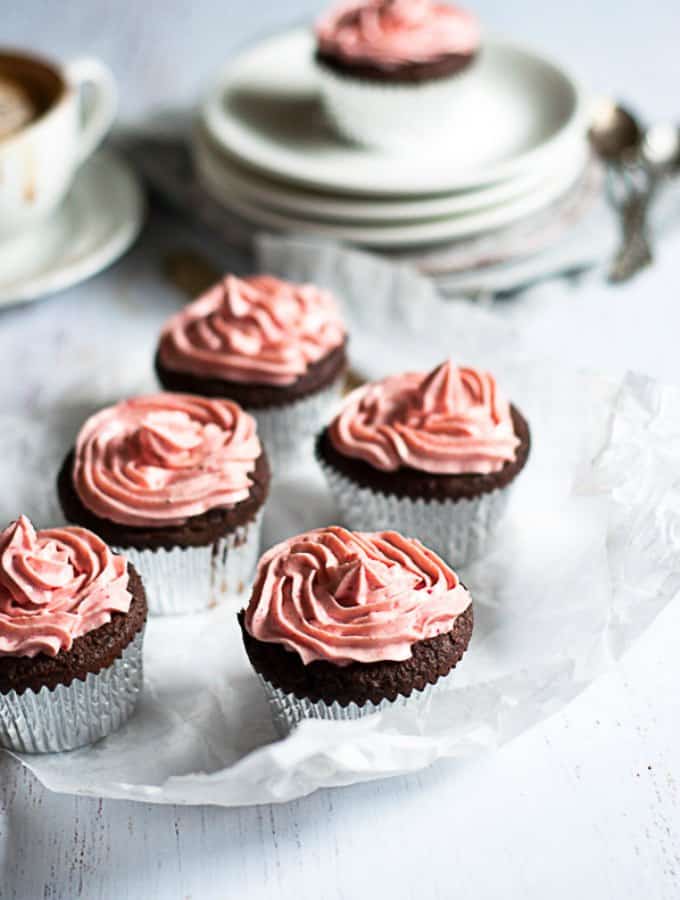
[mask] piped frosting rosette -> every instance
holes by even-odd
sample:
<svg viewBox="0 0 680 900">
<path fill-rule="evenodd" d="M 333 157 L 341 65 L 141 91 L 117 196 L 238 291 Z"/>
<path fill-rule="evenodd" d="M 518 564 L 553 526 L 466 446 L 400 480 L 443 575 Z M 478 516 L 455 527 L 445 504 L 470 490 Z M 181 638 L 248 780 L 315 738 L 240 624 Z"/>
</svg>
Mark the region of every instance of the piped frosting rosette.
<svg viewBox="0 0 680 900">
<path fill-rule="evenodd" d="M 516 433 L 512 409 L 491 374 L 447 361 L 429 373 L 405 373 L 360 387 L 347 397 L 340 411 L 328 427 L 326 437 L 334 453 L 334 460 L 321 453 L 320 459 L 345 524 L 356 530 L 377 530 L 393 527 L 406 534 L 416 536 L 454 565 L 461 565 L 481 554 L 507 503 L 511 478 L 507 474 L 517 464 L 521 441 Z M 358 466 L 338 465 L 338 460 L 356 460 Z"/>
<path fill-rule="evenodd" d="M 471 597 L 453 570 L 429 548 L 396 532 L 356 533 L 334 525 L 291 538 L 270 549 L 262 558 L 248 607 L 242 621 L 247 652 L 263 684 L 278 731 L 284 735 L 304 718 L 356 719 L 393 705 L 420 704 L 441 686 L 466 649 L 472 626 Z"/>
<path fill-rule="evenodd" d="M 121 524 L 141 527 L 180 524 L 211 509 L 230 507 L 248 497 L 252 473 L 262 450 L 253 418 L 233 402 L 167 393 L 128 399 L 89 418 L 78 435 L 73 472 L 74 486 L 83 504 L 97 516 Z"/>
<path fill-rule="evenodd" d="M 390 149 L 403 148 L 405 142 L 427 146 L 434 134 L 453 133 L 457 120 L 464 122 L 474 111 L 474 92 L 466 94 L 469 63 L 479 51 L 481 38 L 479 24 L 474 15 L 456 6 L 424 0 L 351 0 L 333 8 L 319 19 L 315 27 L 319 81 L 323 99 L 331 120 L 341 135 L 355 142 Z"/>
<path fill-rule="evenodd" d="M 241 279 L 230 275 L 171 318 L 163 329 L 159 350 L 160 361 L 167 369 L 228 381 L 281 386 L 290 385 L 312 365 L 344 342 L 346 335 L 335 301 L 330 293 L 310 284 L 295 284 L 267 275 Z"/>
<path fill-rule="evenodd" d="M 401 661 L 410 658 L 413 644 L 451 630 L 455 620 L 470 604 L 470 596 L 453 571 L 430 550 L 417 541 L 405 538 L 395 532 L 373 533 L 353 533 L 339 527 L 328 527 L 289 539 L 269 550 L 262 558 L 245 620 L 249 634 L 261 641 L 278 643 L 299 655 L 305 665 L 317 660 L 326 660 L 342 667 L 353 662 L 371 663 L 384 660 Z"/>
<path fill-rule="evenodd" d="M 53 528 L 37 532 L 24 515 L 4 529 L 0 537 L 0 656 L 33 657 L 41 653 L 53 657 L 61 651 L 69 651 L 77 638 L 110 622 L 112 612 L 127 613 L 132 599 L 128 587 L 127 562 L 122 556 L 114 555 L 105 543 L 89 530 L 76 527 Z"/>
<path fill-rule="evenodd" d="M 95 414 L 85 423 L 77 439 L 72 475 L 73 486 L 83 506 L 98 518 L 124 527 L 123 535 L 135 528 L 135 536 L 115 544 L 143 575 L 152 614 L 178 614 L 204 609 L 243 592 L 252 576 L 259 551 L 261 507 L 243 520 L 235 513 L 233 525 L 227 513 L 250 498 L 256 467 L 262 463 L 263 453 L 254 418 L 231 401 L 182 394 L 162 393 L 126 400 Z M 205 538 L 194 539 L 198 517 L 212 516 L 213 525 L 202 527 Z M 136 533 L 169 535 L 149 546 Z"/>
<path fill-rule="evenodd" d="M 428 374 L 410 373 L 394 376 L 360 387 L 349 395 L 330 427 L 331 441 L 342 454 L 364 460 L 376 469 L 391 472 L 403 467 L 410 467 L 422 472 L 440 474 L 490 473 L 499 471 L 509 461 L 513 461 L 519 442 L 514 432 L 509 403 L 501 394 L 492 375 L 469 367 L 457 368 L 452 361 L 447 361 Z"/>
<path fill-rule="evenodd" d="M 389 70 L 416 63 L 432 63 L 454 54 L 472 54 L 479 48 L 480 32 L 477 20 L 471 13 L 457 7 L 428 0 L 351 0 L 337 6 L 320 18 L 315 29 L 320 53 L 351 63 L 368 65 Z"/>
</svg>

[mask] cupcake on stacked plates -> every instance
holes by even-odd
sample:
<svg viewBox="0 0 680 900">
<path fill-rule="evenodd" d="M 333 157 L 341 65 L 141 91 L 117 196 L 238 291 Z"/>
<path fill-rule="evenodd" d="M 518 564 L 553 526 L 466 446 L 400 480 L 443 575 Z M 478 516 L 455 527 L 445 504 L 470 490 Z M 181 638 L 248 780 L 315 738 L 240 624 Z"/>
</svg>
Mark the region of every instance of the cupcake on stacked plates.
<svg viewBox="0 0 680 900">
<path fill-rule="evenodd" d="M 319 80 L 323 99 L 331 119 L 343 136 L 358 142 L 380 147 L 402 149 L 405 142 L 424 143 L 439 132 L 454 125 L 456 105 L 465 87 L 466 75 L 480 48 L 480 30 L 476 18 L 466 10 L 430 0 L 351 0 L 336 7 L 319 21 L 316 28 Z M 460 128 L 467 126 L 464 121 L 457 123 Z"/>
<path fill-rule="evenodd" d="M 505 40 L 481 34 L 473 16 L 455 6 L 430 0 L 353 0 L 324 14 L 315 27 L 297 28 L 258 42 L 231 61 L 205 99 L 194 141 L 196 171 L 207 193 L 231 214 L 234 228 L 248 238 L 258 227 L 342 240 L 395 253 L 417 253 L 533 221 L 531 253 L 556 240 L 573 221 L 565 221 L 558 235 L 537 220 L 586 192 L 588 185 L 587 102 L 573 78 L 549 60 Z"/>
</svg>

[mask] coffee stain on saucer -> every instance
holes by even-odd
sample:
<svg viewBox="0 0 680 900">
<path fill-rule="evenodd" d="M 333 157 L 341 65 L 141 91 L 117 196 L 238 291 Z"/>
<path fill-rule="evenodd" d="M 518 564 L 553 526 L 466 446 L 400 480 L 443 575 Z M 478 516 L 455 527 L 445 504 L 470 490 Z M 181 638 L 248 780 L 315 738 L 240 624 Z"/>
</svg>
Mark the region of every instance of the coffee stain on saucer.
<svg viewBox="0 0 680 900">
<path fill-rule="evenodd" d="M 32 148 L 29 145 L 24 152 L 23 160 L 24 166 L 23 197 L 26 203 L 33 204 L 36 199 L 36 171 L 35 160 Z"/>
</svg>

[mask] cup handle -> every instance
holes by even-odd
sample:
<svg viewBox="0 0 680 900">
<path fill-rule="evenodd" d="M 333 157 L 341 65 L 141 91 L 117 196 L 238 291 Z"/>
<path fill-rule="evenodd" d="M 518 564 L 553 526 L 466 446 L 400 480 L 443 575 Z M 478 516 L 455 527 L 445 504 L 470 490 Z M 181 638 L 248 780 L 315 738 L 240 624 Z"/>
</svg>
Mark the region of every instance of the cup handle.
<svg viewBox="0 0 680 900">
<path fill-rule="evenodd" d="M 66 80 L 80 95 L 80 103 L 82 111 L 82 121 L 77 152 L 79 162 L 83 161 L 95 151 L 114 122 L 117 105 L 117 91 L 114 77 L 108 67 L 94 58 L 83 58 L 68 63 L 65 67 Z M 84 88 L 89 88 L 92 94 L 89 101 L 83 97 Z"/>
</svg>

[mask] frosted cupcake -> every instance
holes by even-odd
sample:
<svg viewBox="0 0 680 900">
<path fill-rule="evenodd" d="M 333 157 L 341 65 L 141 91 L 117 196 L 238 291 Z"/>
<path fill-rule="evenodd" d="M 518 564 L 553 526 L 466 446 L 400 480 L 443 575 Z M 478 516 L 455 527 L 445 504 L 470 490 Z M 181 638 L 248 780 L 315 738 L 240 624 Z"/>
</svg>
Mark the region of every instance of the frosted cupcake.
<svg viewBox="0 0 680 900">
<path fill-rule="evenodd" d="M 393 531 L 378 533 L 354 533 L 338 527 L 328 527 L 294 537 L 270 549 L 262 558 L 249 605 L 239 618 L 247 654 L 264 687 L 277 730 L 284 735 L 303 719 L 355 719 L 392 706 L 417 703 L 442 686 L 467 649 L 473 628 L 471 597 L 452 570 L 428 548 Z"/>
<path fill-rule="evenodd" d="M 249 586 L 259 553 L 261 519 L 270 479 L 267 458 L 258 438 L 255 421 L 234 402 L 179 394 L 164 393 L 130 399 L 104 409 L 85 421 L 73 451 L 67 455 L 59 474 L 58 487 L 63 513 L 69 521 L 90 528 L 127 556 L 143 576 L 152 613 L 186 613 L 211 607 L 223 600 L 235 598 Z"/>
<path fill-rule="evenodd" d="M 410 372 L 356 388 L 345 400 L 339 413 L 317 439 L 317 454 L 345 524 L 358 530 L 378 530 L 391 527 L 421 540 L 453 565 L 463 565 L 481 554 L 506 507 L 512 483 L 527 462 L 530 446 L 529 426 L 520 412 L 505 399 L 491 374 L 445 362 L 429 373 Z"/>
<path fill-rule="evenodd" d="M 341 393 L 346 367 L 346 331 L 331 293 L 309 284 L 294 284 L 269 276 L 258 276 L 242 279 L 230 275 L 174 316 L 164 326 L 156 357 L 156 369 L 162 385 L 167 389 L 233 399 L 256 418 L 259 434 L 268 452 L 274 472 L 284 471 L 310 454 L 314 436 L 331 414 Z"/>
<path fill-rule="evenodd" d="M 350 0 L 337 6 L 321 18 L 316 25 L 316 59 L 322 96 L 330 118 L 342 136 L 362 144 L 397 149 L 406 142 L 425 142 L 435 134 L 452 130 L 461 109 L 469 70 L 480 48 L 480 29 L 475 16 L 457 7 L 428 0 Z"/>
<path fill-rule="evenodd" d="M 96 741 L 120 727 L 133 712 L 142 684 L 142 644 L 147 611 L 145 593 L 139 576 L 123 557 L 114 554 L 98 536 L 84 529 L 65 527 L 36 531 L 24 515 L 0 533 L 0 746 L 19 752 L 53 752 L 73 749 Z"/>
</svg>

